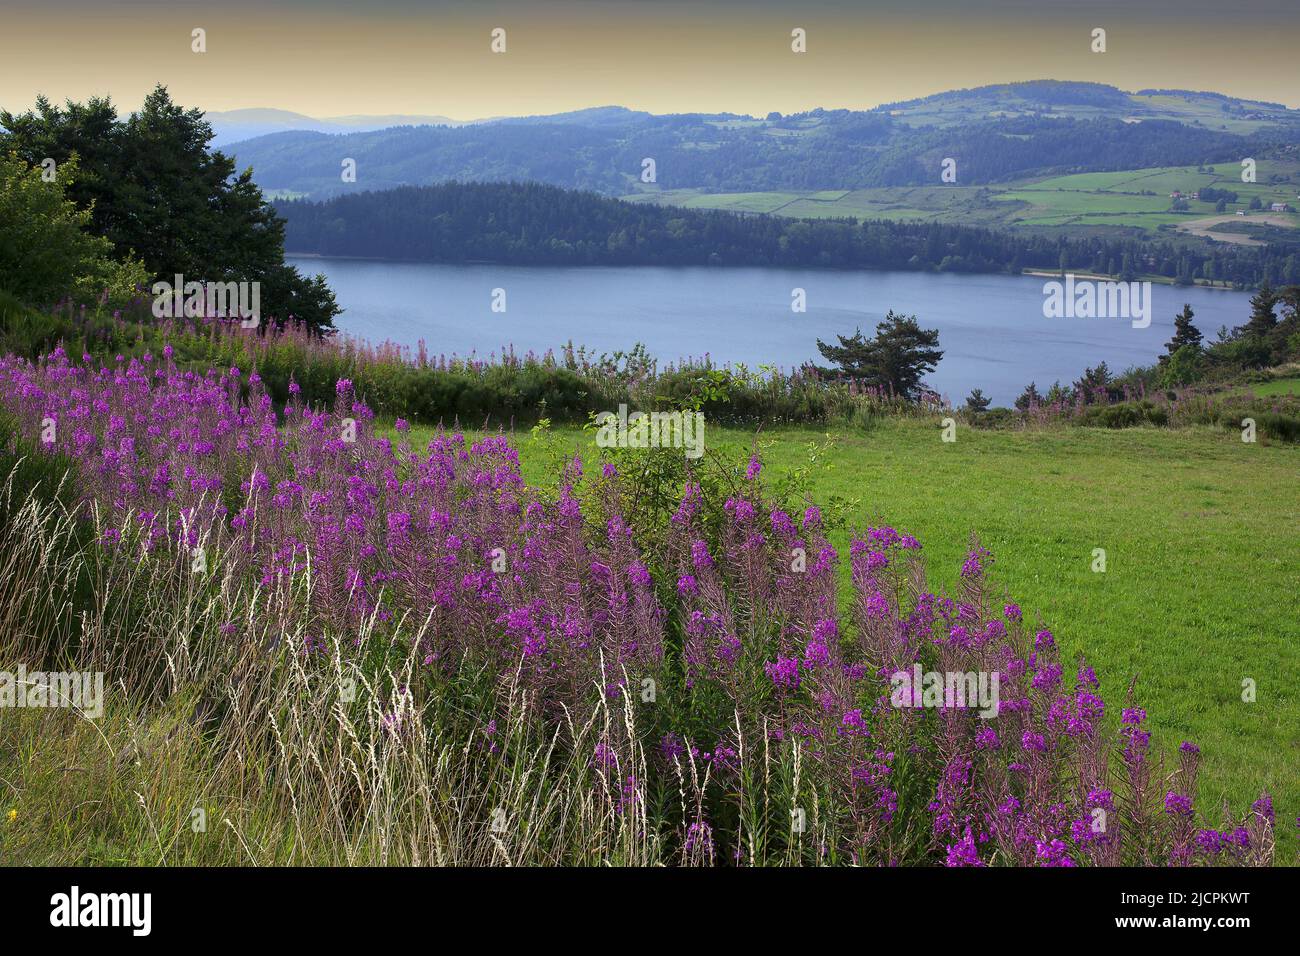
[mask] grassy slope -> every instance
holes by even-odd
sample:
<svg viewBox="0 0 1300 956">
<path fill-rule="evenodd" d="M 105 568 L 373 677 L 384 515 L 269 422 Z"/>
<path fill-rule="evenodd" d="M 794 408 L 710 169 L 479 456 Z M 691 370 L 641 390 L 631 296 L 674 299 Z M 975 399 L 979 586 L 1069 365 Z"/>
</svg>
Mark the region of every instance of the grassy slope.
<svg viewBox="0 0 1300 956">
<path fill-rule="evenodd" d="M 869 432 L 837 430 L 838 446 L 810 491 L 816 501 L 835 494 L 863 499 L 857 514 L 862 522 L 884 521 L 919 537 L 937 580 L 952 586 L 972 532 L 998 558 L 993 579 L 1032 616 L 1040 615 L 1070 657 L 1085 652 L 1100 676 L 1113 719 L 1131 677 L 1138 676 L 1137 703 L 1147 708 L 1156 739 L 1168 749 L 1189 738 L 1204 749 L 1201 806 L 1208 811 L 1227 797 L 1238 814 L 1266 787 L 1275 796 L 1282 861 L 1294 858 L 1296 817 L 1300 812 L 1300 621 L 1294 599 L 1300 588 L 1300 516 L 1295 489 L 1300 476 L 1300 449 L 1242 443 L 1236 434 L 1211 431 L 1057 429 L 1021 432 L 960 429 L 957 443 L 943 444 L 935 426 L 898 419 Z M 796 429 L 765 432 L 768 474 L 804 465 L 806 445 L 820 433 Z M 529 436 L 519 436 L 525 476 L 530 482 L 553 483 L 546 456 Z M 753 444 L 749 432 L 710 430 L 709 445 L 740 458 Z M 591 436 L 563 429 L 556 438 L 591 459 Z M 1093 548 L 1106 549 L 1107 572 L 1091 572 Z M 1245 676 L 1257 681 L 1257 703 L 1241 701 Z"/>
<path fill-rule="evenodd" d="M 931 221 L 990 226 L 1075 226 L 1141 228 L 1152 232 L 1160 225 L 1178 225 L 1215 215 L 1214 203 L 1192 201 L 1188 213 L 1171 213 L 1169 194 L 1176 189 L 1186 193 L 1208 186 L 1238 192 L 1239 201 L 1226 207 L 1229 213 L 1247 209 L 1252 198 L 1258 196 L 1264 205 L 1280 200 L 1300 208 L 1300 163 L 1258 161 L 1256 184 L 1241 183 L 1239 166 L 1217 165 L 1214 173 L 1198 173 L 1196 167 L 1164 167 L 1108 173 L 1089 173 L 1043 179 L 1034 178 L 990 186 L 948 186 L 879 188 L 817 193 L 706 193 L 695 189 L 637 193 L 623 198 L 691 207 L 767 213 L 798 218 L 849 217 Z M 1273 174 L 1290 175 L 1291 182 L 1268 183 Z M 1300 213 L 1285 216 L 1300 229 Z"/>
<path fill-rule="evenodd" d="M 1294 378 L 1276 379 L 1269 382 L 1251 386 L 1251 389 L 1259 396 L 1291 395 L 1300 394 L 1300 377 L 1292 377 Z"/>
</svg>

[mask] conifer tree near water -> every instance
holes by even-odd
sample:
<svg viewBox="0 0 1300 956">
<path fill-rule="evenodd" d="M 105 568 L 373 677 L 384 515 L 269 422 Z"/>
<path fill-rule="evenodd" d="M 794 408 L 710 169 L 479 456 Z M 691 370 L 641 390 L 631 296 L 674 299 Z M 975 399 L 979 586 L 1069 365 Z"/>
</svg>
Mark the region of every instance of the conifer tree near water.
<svg viewBox="0 0 1300 956">
<path fill-rule="evenodd" d="M 981 413 L 987 410 L 991 404 L 991 399 L 983 394 L 981 388 L 974 388 L 966 400 L 966 406 L 967 410 L 973 413 Z"/>
<path fill-rule="evenodd" d="M 1034 407 L 1044 404 L 1044 400 L 1036 388 L 1036 383 L 1031 382 L 1024 390 L 1020 396 L 1015 400 L 1015 407 L 1021 411 L 1026 411 Z"/>
<path fill-rule="evenodd" d="M 935 369 L 943 354 L 938 347 L 938 330 L 922 330 L 914 316 L 896 315 L 891 309 L 878 325 L 875 339 L 867 340 L 859 328 L 852 337 L 838 336 L 839 346 L 828 344 L 818 339 L 817 346 L 824 358 L 839 365 L 839 369 L 819 369 L 823 374 L 846 378 L 907 399 L 916 398 L 923 377 Z"/>
<path fill-rule="evenodd" d="M 1195 350 L 1201 350 L 1202 334 L 1195 326 L 1192 321 L 1194 313 L 1190 305 L 1185 303 L 1183 311 L 1174 317 L 1175 333 L 1172 339 L 1166 344 L 1167 354 L 1160 358 L 1161 363 L 1165 362 L 1181 348 L 1188 345 Z"/>
<path fill-rule="evenodd" d="M 1251 308 L 1250 317 L 1246 324 L 1237 330 L 1240 335 L 1266 337 L 1277 325 L 1277 317 L 1274 310 L 1279 298 L 1277 294 L 1267 283 L 1250 300 Z"/>
</svg>

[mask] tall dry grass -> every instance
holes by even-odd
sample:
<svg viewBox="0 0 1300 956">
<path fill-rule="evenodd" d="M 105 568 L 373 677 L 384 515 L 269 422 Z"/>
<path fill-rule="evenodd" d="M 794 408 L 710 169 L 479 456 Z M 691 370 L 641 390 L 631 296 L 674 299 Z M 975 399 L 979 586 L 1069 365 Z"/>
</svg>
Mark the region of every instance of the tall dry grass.
<svg viewBox="0 0 1300 956">
<path fill-rule="evenodd" d="M 205 585 L 178 554 L 169 574 L 154 560 L 113 560 L 105 551 L 85 547 L 86 529 L 98 527 L 98 515 L 37 494 L 14 502 L 12 479 L 2 489 L 12 517 L 0 533 L 0 578 L 7 582 L 0 608 L 0 667 L 105 673 L 104 717 L 95 721 L 70 708 L 7 710 L 0 722 L 0 808 L 18 807 L 18 818 L 0 832 L 0 859 L 9 864 L 258 865 L 647 865 L 715 862 L 708 841 L 696 840 L 689 851 L 672 853 L 653 824 L 643 784 L 624 791 L 625 779 L 649 780 L 631 701 L 601 702 L 590 713 L 566 714 L 549 735 L 539 735 L 529 694 L 516 679 L 488 689 L 510 715 L 499 729 L 452 701 L 412 696 L 423 626 L 410 627 L 409 651 L 393 662 L 368 625 L 323 655 L 300 653 L 293 634 L 276 634 L 274 621 L 266 621 L 257 640 L 232 641 L 222 632 L 223 621 L 257 619 L 268 601 L 261 589 L 221 575 Z M 675 815 L 686 830 L 697 817 L 708 774 L 688 754 L 678 765 Z M 623 741 L 633 760 L 607 773 L 586 759 L 601 739 Z M 771 753 L 745 754 L 746 775 L 771 781 Z M 311 602 L 309 582 L 295 599 Z"/>
</svg>

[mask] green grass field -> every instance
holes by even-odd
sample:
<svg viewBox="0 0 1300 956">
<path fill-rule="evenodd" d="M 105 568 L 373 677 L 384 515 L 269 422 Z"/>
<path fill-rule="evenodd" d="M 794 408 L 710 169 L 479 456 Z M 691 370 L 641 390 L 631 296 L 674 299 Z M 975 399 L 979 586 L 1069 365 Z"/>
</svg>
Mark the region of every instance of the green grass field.
<svg viewBox="0 0 1300 956">
<path fill-rule="evenodd" d="M 1116 720 L 1129 679 L 1137 678 L 1136 702 L 1148 710 L 1157 741 L 1168 750 L 1189 739 L 1203 747 L 1202 806 L 1217 807 L 1225 797 L 1239 813 L 1265 788 L 1275 796 L 1283 861 L 1295 859 L 1295 818 L 1300 812 L 1300 618 L 1294 607 L 1300 589 L 1300 448 L 1242 443 L 1237 434 L 1204 429 L 1111 431 L 1073 428 L 1020 431 L 960 430 L 956 443 L 943 444 L 937 427 L 921 420 L 890 420 L 871 431 L 836 430 L 834 451 L 815 473 L 810 496 L 821 503 L 831 495 L 861 498 L 855 517 L 862 526 L 881 521 L 916 535 L 923 544 L 933 579 L 952 587 L 972 533 L 997 556 L 993 580 L 1032 617 L 1053 630 L 1067 657 L 1085 653 L 1099 675 L 1111 718 Z M 760 439 L 768 478 L 807 464 L 808 445 L 825 437 L 814 430 L 765 431 Z M 517 436 L 527 481 L 553 483 L 553 449 L 526 433 Z M 735 460 L 744 459 L 755 440 L 747 431 L 709 430 L 707 443 Z M 563 428 L 549 440 L 592 461 L 598 452 L 589 433 Z M 1256 682 L 1256 702 L 1242 702 L 1244 678 Z M 1106 572 L 1092 571 L 1095 548 L 1105 549 Z M 832 539 L 843 550 L 848 535 Z M 414 433 L 416 447 L 428 437 Z"/>
<path fill-rule="evenodd" d="M 1020 227 L 1083 227 L 1153 231 L 1162 226 L 1178 226 L 1216 215 L 1215 204 L 1191 200 L 1188 212 L 1169 212 L 1174 190 L 1187 194 L 1210 186 L 1238 193 L 1238 202 L 1227 205 L 1226 213 L 1247 210 L 1252 198 L 1258 197 L 1266 209 L 1272 202 L 1286 202 L 1300 209 L 1300 163 L 1262 160 L 1256 164 L 1256 183 L 1242 183 L 1240 166 L 1226 163 L 1200 171 L 1195 167 L 1166 167 L 1073 175 L 984 186 L 945 185 L 808 192 L 708 193 L 695 189 L 637 193 L 623 198 L 701 209 L 718 209 L 801 218 L 853 218 L 948 222 L 974 225 Z M 1283 215 L 1300 232 L 1300 212 Z M 1274 176 L 1290 178 L 1271 183 Z"/>
<path fill-rule="evenodd" d="M 1252 386 L 1252 390 L 1258 395 L 1263 396 L 1293 395 L 1300 395 L 1300 376 L 1291 378 L 1278 379 L 1258 385 Z"/>
</svg>

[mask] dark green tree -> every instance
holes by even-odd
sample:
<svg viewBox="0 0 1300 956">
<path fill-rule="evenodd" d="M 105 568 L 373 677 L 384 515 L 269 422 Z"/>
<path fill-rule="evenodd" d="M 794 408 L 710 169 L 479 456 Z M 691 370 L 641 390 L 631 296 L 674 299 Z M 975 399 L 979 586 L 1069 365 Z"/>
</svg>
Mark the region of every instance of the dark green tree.
<svg viewBox="0 0 1300 956">
<path fill-rule="evenodd" d="M 873 340 L 866 340 L 859 328 L 852 337 L 837 336 L 840 344 L 836 346 L 817 340 L 817 346 L 823 357 L 837 365 L 839 369 L 820 369 L 827 374 L 836 374 L 908 399 L 915 398 L 923 377 L 934 370 L 944 353 L 938 348 L 938 330 L 922 330 L 914 316 L 896 315 L 891 309 L 878 326 Z"/>
<path fill-rule="evenodd" d="M 1250 299 L 1251 310 L 1250 317 L 1244 326 L 1239 327 L 1236 331 L 1238 335 L 1266 337 L 1273 331 L 1277 323 L 1277 317 L 1274 310 L 1279 300 L 1278 295 L 1266 282 L 1255 296 Z"/>
<path fill-rule="evenodd" d="M 1167 354 L 1161 357 L 1161 363 L 1165 362 L 1181 348 L 1188 346 L 1197 351 L 1201 350 L 1202 335 L 1192 322 L 1194 314 L 1190 304 L 1185 304 L 1183 311 L 1174 317 L 1175 331 L 1173 338 L 1166 344 Z"/>
<path fill-rule="evenodd" d="M 1112 376 L 1107 364 L 1104 360 L 1095 368 L 1087 368 L 1079 380 L 1074 383 L 1073 390 L 1076 395 L 1081 396 L 1084 403 L 1090 403 L 1104 399 L 1108 399 L 1111 395 Z"/>
<path fill-rule="evenodd" d="M 1300 285 L 1290 285 L 1279 291 L 1279 298 L 1282 305 L 1282 317 L 1279 321 L 1275 336 L 1278 342 L 1281 361 L 1294 361 L 1300 358 Z"/>
<path fill-rule="evenodd" d="M 1014 402 L 1016 408 L 1021 411 L 1026 411 L 1033 407 L 1044 404 L 1044 399 L 1039 393 L 1034 382 L 1031 382 Z"/>
<path fill-rule="evenodd" d="M 1283 317 L 1281 322 L 1292 324 L 1300 323 L 1300 285 L 1290 285 L 1278 291 L 1278 298 L 1283 308 Z"/>
<path fill-rule="evenodd" d="M 319 331 L 331 331 L 338 307 L 323 278 L 308 279 L 284 262 L 284 225 L 252 180 L 252 169 L 237 173 L 233 159 L 207 148 L 214 134 L 201 111 L 176 105 L 161 84 L 148 95 L 141 110 L 122 122 L 108 98 L 59 108 L 40 97 L 35 109 L 19 116 L 0 111 L 0 152 L 13 151 L 34 166 L 48 156 L 61 165 L 76 154 L 81 172 L 68 194 L 81 208 L 91 210 L 91 230 L 111 240 L 116 257 L 139 257 L 152 277 L 169 280 L 179 272 L 188 281 L 260 281 L 262 315 L 285 321 L 290 315 Z"/>
<path fill-rule="evenodd" d="M 987 410 L 991 404 L 991 399 L 983 394 L 981 389 L 975 387 L 967 398 L 965 404 L 967 410 L 973 413 L 981 413 Z"/>
</svg>

